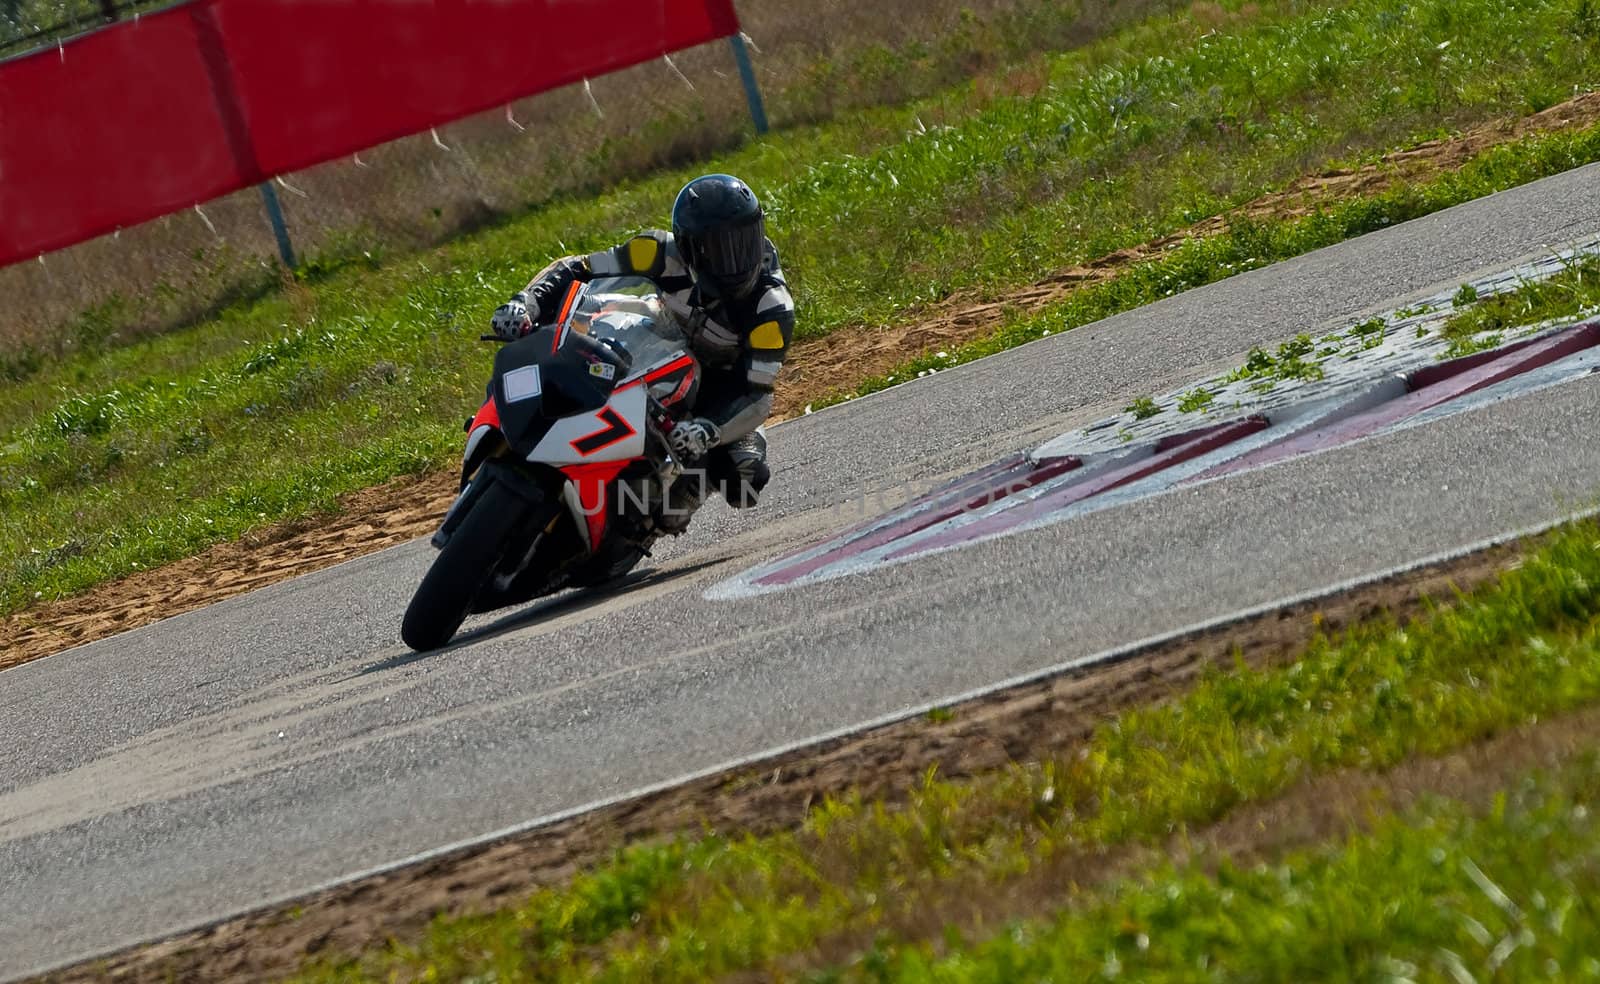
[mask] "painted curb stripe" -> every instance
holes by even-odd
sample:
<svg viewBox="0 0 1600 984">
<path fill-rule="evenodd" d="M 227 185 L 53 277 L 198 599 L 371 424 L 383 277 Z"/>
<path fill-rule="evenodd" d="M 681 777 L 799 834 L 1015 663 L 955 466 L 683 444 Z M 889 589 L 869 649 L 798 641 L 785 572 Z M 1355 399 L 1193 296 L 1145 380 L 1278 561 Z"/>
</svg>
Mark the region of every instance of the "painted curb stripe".
<svg viewBox="0 0 1600 984">
<path fill-rule="evenodd" d="M 710 589 L 706 597 L 725 600 L 858 573 L 1064 521 L 1082 513 L 1327 450 L 1435 418 L 1453 404 L 1462 411 L 1478 404 L 1472 396 L 1521 378 L 1538 387 L 1583 374 L 1575 363 L 1566 374 L 1555 370 L 1574 360 L 1600 360 L 1600 322 L 1587 322 L 1485 352 L 1401 373 L 1372 376 L 1364 387 L 1296 403 L 1208 427 L 1154 438 L 1142 446 L 1088 453 L 1076 452 L 1070 433 L 1040 446 L 1032 454 L 1011 456 L 955 480 L 883 516 L 746 571 Z"/>
<path fill-rule="evenodd" d="M 1547 338 L 1521 344 L 1508 351 L 1484 353 L 1492 358 L 1474 357 L 1421 370 L 1407 379 L 1412 391 L 1368 411 L 1260 449 L 1220 465 L 1194 478 L 1195 482 L 1350 443 L 1444 403 L 1546 365 L 1600 343 L 1600 324 L 1588 324 Z"/>
<path fill-rule="evenodd" d="M 768 586 L 783 586 L 803 578 L 825 567 L 918 533 L 928 528 L 966 513 L 985 508 L 1080 467 L 1083 460 L 1069 456 L 1034 465 L 1025 459 L 998 473 L 1003 482 L 969 482 L 950 493 L 939 497 L 910 516 L 896 520 L 874 531 L 758 579 L 757 583 Z"/>
<path fill-rule="evenodd" d="M 1270 423 L 1265 417 L 1251 416 L 1237 421 L 1159 442 L 1155 454 L 1050 492 L 1021 506 L 1005 510 L 920 540 L 888 555 L 886 561 L 898 560 L 982 536 L 989 536 L 1011 529 L 1088 498 L 1134 482 L 1266 429 Z"/>
</svg>

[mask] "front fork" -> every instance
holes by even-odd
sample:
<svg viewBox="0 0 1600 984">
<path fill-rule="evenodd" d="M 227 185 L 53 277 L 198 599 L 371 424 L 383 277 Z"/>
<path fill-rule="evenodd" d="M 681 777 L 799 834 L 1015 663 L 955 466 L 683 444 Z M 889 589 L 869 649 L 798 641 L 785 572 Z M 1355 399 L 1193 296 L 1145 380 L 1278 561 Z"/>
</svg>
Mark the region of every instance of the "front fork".
<svg viewBox="0 0 1600 984">
<path fill-rule="evenodd" d="M 431 545 L 441 550 L 491 481 L 498 481 L 529 502 L 542 502 L 547 497 L 538 487 L 534 479 L 499 461 L 508 449 L 502 440 L 495 447 L 485 450 L 474 468 L 470 463 L 463 468 L 473 467 L 469 477 L 465 477 L 462 488 L 448 509 L 439 528 L 430 540 Z"/>
<path fill-rule="evenodd" d="M 433 535 L 429 543 L 437 550 L 442 550 L 448 543 L 451 535 L 459 524 L 461 516 L 465 514 L 464 506 L 472 489 L 472 484 L 469 480 L 467 485 L 463 487 L 448 509 L 439 528 Z"/>
<path fill-rule="evenodd" d="M 476 501 L 485 484 L 476 480 L 483 474 L 483 465 L 489 460 L 504 454 L 507 445 L 495 429 L 487 425 L 481 425 L 470 432 L 463 453 L 460 489 L 430 542 L 435 549 L 443 549 L 467 512 L 471 502 Z M 472 428 L 473 420 L 468 419 L 467 428 Z"/>
</svg>

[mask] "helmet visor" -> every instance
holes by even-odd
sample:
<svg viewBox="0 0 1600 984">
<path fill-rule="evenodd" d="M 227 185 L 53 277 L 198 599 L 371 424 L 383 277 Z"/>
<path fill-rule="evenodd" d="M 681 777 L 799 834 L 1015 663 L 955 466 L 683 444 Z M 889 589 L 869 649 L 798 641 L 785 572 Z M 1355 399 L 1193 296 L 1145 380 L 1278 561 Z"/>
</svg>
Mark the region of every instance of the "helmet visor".
<svg viewBox="0 0 1600 984">
<path fill-rule="evenodd" d="M 742 282 L 759 268 L 764 258 L 764 238 L 763 222 L 757 221 L 708 230 L 692 236 L 687 259 L 699 274 L 724 282 Z"/>
</svg>

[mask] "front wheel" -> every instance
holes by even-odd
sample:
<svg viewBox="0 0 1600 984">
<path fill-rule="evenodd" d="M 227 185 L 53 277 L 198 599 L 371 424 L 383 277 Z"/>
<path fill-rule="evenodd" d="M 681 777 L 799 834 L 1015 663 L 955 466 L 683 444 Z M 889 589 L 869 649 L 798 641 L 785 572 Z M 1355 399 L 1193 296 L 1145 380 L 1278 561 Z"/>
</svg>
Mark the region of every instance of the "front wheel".
<svg viewBox="0 0 1600 984">
<path fill-rule="evenodd" d="M 509 544 L 507 540 L 530 509 L 526 500 L 498 482 L 492 482 L 476 500 L 430 567 L 406 609 L 401 630 L 402 639 L 412 650 L 423 651 L 442 647 L 456 633 L 477 595 L 501 561 Z"/>
</svg>

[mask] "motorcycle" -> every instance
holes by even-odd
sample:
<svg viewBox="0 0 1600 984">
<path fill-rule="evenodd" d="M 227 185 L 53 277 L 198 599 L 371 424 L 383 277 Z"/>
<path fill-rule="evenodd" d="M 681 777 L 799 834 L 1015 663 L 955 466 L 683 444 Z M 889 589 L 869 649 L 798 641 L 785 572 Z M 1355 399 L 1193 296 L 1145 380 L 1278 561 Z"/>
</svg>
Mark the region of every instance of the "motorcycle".
<svg viewBox="0 0 1600 984">
<path fill-rule="evenodd" d="M 572 285 L 554 324 L 507 343 L 497 352 L 485 402 L 468 424 L 460 490 L 432 541 L 439 551 L 405 611 L 401 634 L 406 645 L 420 652 L 447 644 L 467 616 L 529 601 L 567 587 L 595 587 L 625 576 L 649 551 L 671 509 L 669 496 L 687 464 L 674 459 L 666 437 L 675 424 L 674 413 L 692 406 L 702 373 L 679 325 L 647 279 L 625 276 Z"/>
</svg>

